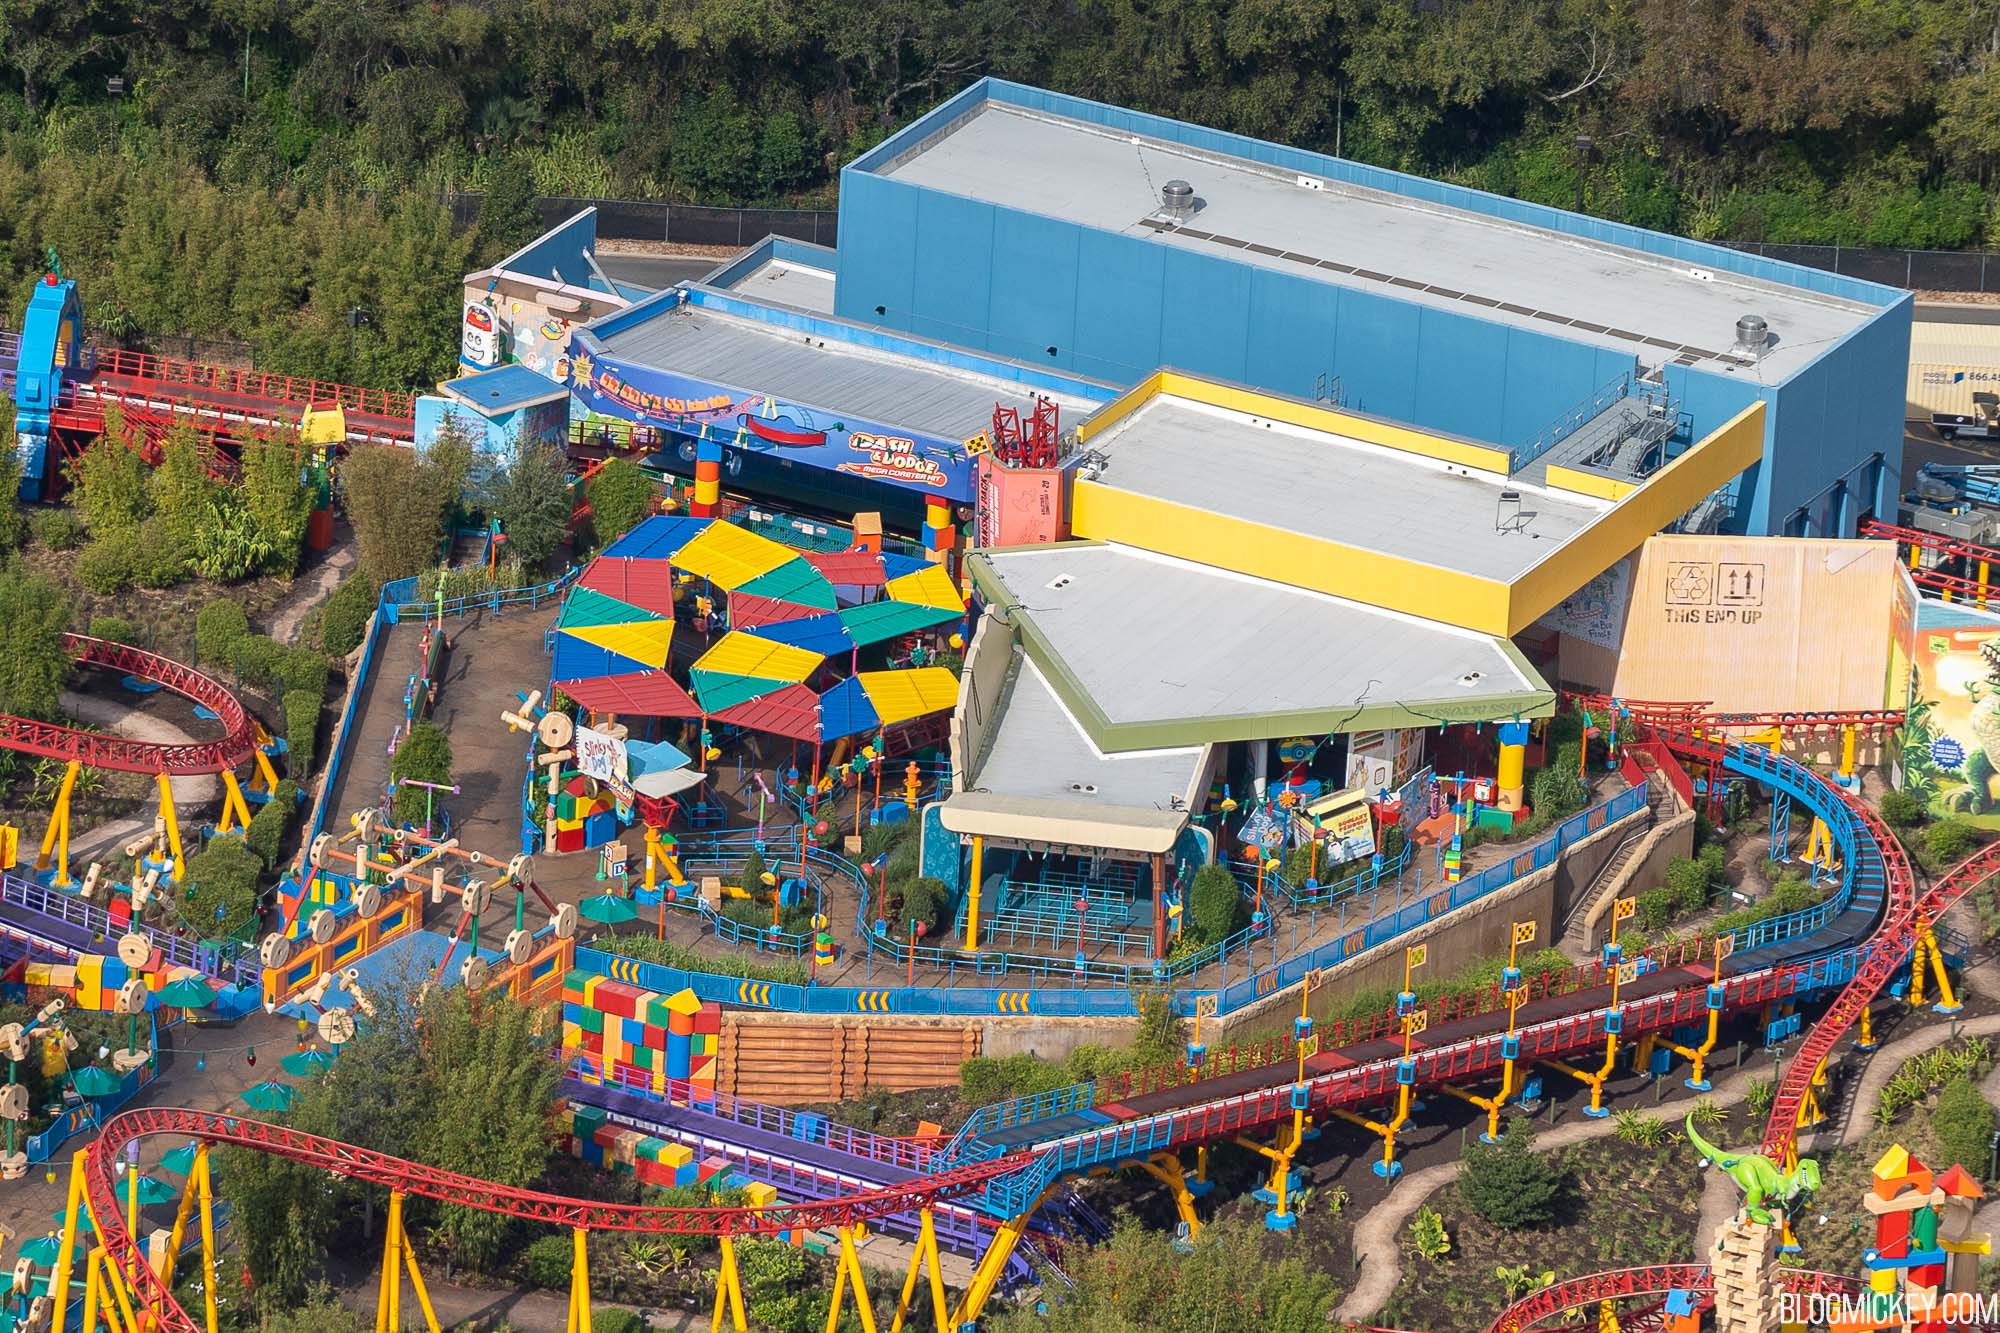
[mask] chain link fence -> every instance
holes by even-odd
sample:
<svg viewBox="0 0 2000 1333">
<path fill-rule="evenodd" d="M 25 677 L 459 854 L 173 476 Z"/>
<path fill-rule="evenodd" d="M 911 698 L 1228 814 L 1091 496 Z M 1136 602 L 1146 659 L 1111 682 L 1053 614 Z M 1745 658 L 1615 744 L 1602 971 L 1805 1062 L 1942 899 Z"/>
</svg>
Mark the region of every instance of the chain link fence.
<svg viewBox="0 0 2000 1333">
<path fill-rule="evenodd" d="M 751 209 L 710 207 L 631 200 L 561 197 L 541 197 L 535 203 L 545 227 L 553 227 L 589 206 L 598 209 L 597 234 L 600 239 L 660 242 L 743 248 L 772 234 L 832 248 L 836 241 L 837 214 L 830 210 Z M 482 195 L 472 193 L 452 194 L 447 202 L 458 225 L 468 225 L 476 219 Z"/>
<path fill-rule="evenodd" d="M 2000 252 L 1908 250 L 1858 247 L 1753 243 L 1723 243 L 1730 249 L 1891 286 L 1924 291 L 1983 293 L 2000 291 Z"/>
</svg>

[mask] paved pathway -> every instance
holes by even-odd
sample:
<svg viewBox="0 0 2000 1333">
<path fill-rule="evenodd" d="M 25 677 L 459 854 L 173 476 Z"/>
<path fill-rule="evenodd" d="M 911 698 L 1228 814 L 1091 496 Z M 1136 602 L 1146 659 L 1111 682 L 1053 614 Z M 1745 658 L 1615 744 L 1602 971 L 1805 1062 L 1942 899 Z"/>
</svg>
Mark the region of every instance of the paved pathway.
<svg viewBox="0 0 2000 1333">
<path fill-rule="evenodd" d="M 299 627 L 307 615 L 330 595 L 334 588 L 358 562 L 357 547 L 350 539 L 333 548 L 328 557 L 312 567 L 271 611 L 268 618 L 268 636 L 281 643 L 290 644 L 296 638 Z"/>
<path fill-rule="evenodd" d="M 139 711 L 129 702 L 103 695 L 64 691 L 60 697 L 61 710 L 71 720 L 107 729 L 123 737 L 150 743 L 177 745 L 200 741 L 173 723 Z M 82 864 L 104 855 L 152 828 L 153 815 L 144 814 L 91 827 L 71 840 L 71 861 Z M 221 790 L 218 776 L 178 778 L 174 784 L 176 806 L 184 810 L 193 807 L 214 807 L 220 800 Z"/>
</svg>

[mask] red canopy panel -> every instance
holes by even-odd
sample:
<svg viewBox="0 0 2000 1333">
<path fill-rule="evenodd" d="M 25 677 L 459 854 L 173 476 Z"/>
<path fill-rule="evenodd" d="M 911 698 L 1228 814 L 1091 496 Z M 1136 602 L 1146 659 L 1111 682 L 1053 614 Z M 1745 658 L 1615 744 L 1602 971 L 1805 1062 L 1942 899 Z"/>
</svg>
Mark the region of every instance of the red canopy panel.
<svg viewBox="0 0 2000 1333">
<path fill-rule="evenodd" d="M 670 619 L 674 616 L 673 594 L 674 576 L 670 563 L 665 559 L 616 557 L 597 558 L 579 577 L 579 585 Z"/>
<path fill-rule="evenodd" d="M 631 716 L 674 718 L 699 717 L 703 711 L 685 689 L 663 671 L 646 671 L 610 675 L 557 682 L 554 688 L 584 706 L 596 711 Z"/>
<path fill-rule="evenodd" d="M 803 557 L 831 583 L 837 586 L 864 587 L 880 587 L 887 581 L 881 558 L 877 553 L 855 550 L 828 553 L 806 552 Z"/>
<path fill-rule="evenodd" d="M 819 695 L 807 686 L 795 684 L 773 693 L 725 709 L 713 715 L 714 719 L 751 730 L 816 743 L 820 738 Z"/>
<path fill-rule="evenodd" d="M 731 628 L 750 629 L 763 625 L 790 621 L 806 617 L 828 614 L 824 609 L 738 591 L 726 593 Z"/>
</svg>

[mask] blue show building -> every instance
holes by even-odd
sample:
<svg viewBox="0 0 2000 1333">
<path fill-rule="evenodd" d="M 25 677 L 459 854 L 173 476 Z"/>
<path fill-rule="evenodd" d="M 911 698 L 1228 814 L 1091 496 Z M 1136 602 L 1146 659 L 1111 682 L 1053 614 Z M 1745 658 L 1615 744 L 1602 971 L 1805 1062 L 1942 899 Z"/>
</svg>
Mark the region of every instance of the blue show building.
<svg viewBox="0 0 2000 1333">
<path fill-rule="evenodd" d="M 1759 534 L 1850 536 L 1863 516 L 1895 513 L 1913 296 L 1909 292 L 989 78 L 967 89 L 847 166 L 842 173 L 834 315 L 1093 380 L 1129 386 L 1163 366 L 1345 407 L 1504 447 L 1527 482 L 1553 462 L 1639 477 L 1761 400 L 1766 406 L 1763 460 L 1682 525 Z"/>
</svg>

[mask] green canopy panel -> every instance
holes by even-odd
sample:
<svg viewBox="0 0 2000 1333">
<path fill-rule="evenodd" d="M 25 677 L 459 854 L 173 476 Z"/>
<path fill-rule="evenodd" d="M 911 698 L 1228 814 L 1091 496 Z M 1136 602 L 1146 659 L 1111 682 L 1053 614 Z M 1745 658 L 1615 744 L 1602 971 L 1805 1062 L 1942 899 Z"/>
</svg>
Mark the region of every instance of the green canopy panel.
<svg viewBox="0 0 2000 1333">
<path fill-rule="evenodd" d="M 803 558 L 788 560 L 769 572 L 740 585 L 735 591 L 826 611 L 835 610 L 837 602 L 833 586 L 821 573 Z"/>
<path fill-rule="evenodd" d="M 690 672 L 692 691 L 704 712 L 711 716 L 737 704 L 788 688 L 791 682 L 696 669 Z"/>
<path fill-rule="evenodd" d="M 564 604 L 557 623 L 559 628 L 581 628 L 617 625 L 643 621 L 657 621 L 665 618 L 654 612 L 590 589 L 579 587 L 571 590 Z"/>
<path fill-rule="evenodd" d="M 857 646 L 872 644 L 941 624 L 960 620 L 964 613 L 916 603 L 885 600 L 840 610 L 837 614 Z"/>
</svg>

